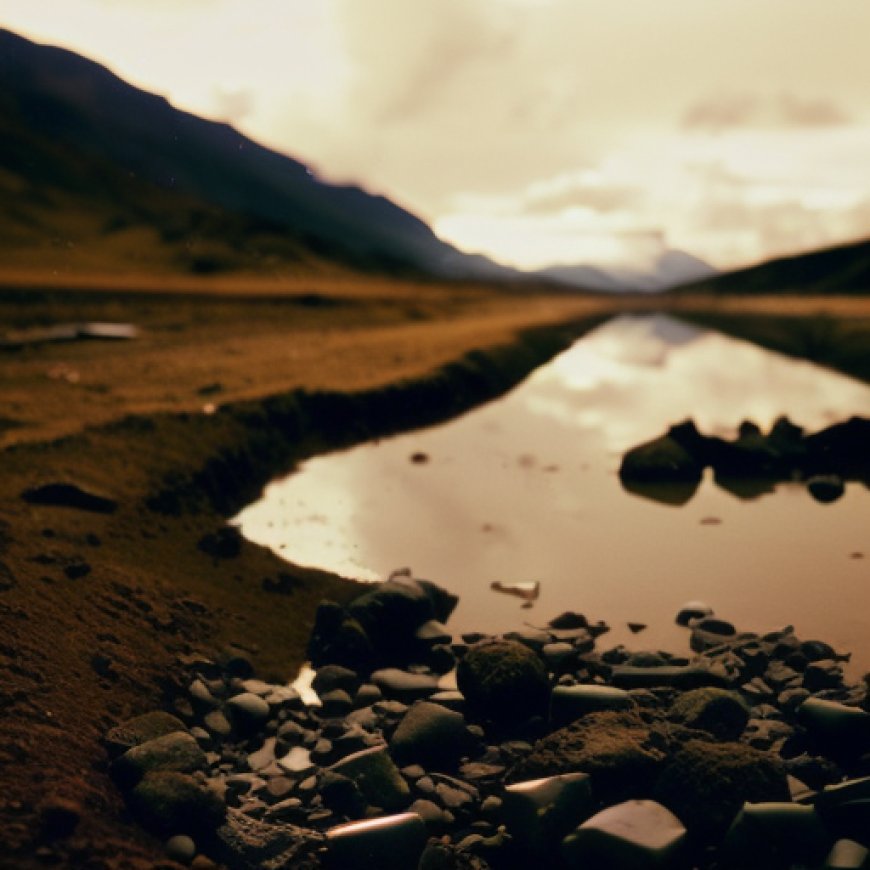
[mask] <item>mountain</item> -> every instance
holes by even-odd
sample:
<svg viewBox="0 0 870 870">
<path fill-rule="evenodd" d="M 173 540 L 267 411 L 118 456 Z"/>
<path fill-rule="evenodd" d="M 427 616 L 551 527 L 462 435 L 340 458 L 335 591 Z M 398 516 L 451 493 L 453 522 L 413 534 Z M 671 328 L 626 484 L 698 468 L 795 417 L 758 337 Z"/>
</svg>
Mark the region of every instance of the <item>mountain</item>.
<svg viewBox="0 0 870 870">
<path fill-rule="evenodd" d="M 40 251 L 56 261 L 61 255 L 87 263 L 110 253 L 121 263 L 128 256 L 201 271 L 336 263 L 369 270 L 423 272 L 442 277 L 507 277 L 517 274 L 480 256 L 467 255 L 441 241 L 423 221 L 388 200 L 355 187 L 322 183 L 304 163 L 257 144 L 227 124 L 209 121 L 175 108 L 163 98 L 131 86 L 105 68 L 70 51 L 34 43 L 0 29 L 0 252 L 6 260 Z"/>
<path fill-rule="evenodd" d="M 870 293 L 870 240 L 833 247 L 809 253 L 775 259 L 759 265 L 730 272 L 710 280 L 701 280 L 679 288 L 680 292 L 706 292 L 718 294 L 810 293 L 856 295 Z"/>
<path fill-rule="evenodd" d="M 713 267 L 693 255 L 677 250 L 666 250 L 660 254 L 647 270 L 611 266 L 573 265 L 558 265 L 539 270 L 536 274 L 541 277 L 574 287 L 606 292 L 657 292 L 685 283 L 710 278 L 719 274 Z"/>
</svg>

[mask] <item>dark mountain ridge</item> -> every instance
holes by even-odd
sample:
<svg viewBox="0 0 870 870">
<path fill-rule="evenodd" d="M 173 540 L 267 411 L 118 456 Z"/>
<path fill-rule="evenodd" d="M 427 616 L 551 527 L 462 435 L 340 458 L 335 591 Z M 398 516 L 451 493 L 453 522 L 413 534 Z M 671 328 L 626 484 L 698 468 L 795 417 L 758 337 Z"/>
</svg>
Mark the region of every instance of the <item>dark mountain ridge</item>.
<svg viewBox="0 0 870 870">
<path fill-rule="evenodd" d="M 675 290 L 681 293 L 697 292 L 742 295 L 778 293 L 840 295 L 858 295 L 870 293 L 870 239 L 841 245 L 812 252 L 779 258 L 754 266 L 730 272 L 714 278 L 686 284 Z"/>
<path fill-rule="evenodd" d="M 122 205 L 143 198 L 151 209 L 169 206 L 174 195 L 186 199 L 189 208 L 195 203 L 237 217 L 293 242 L 297 256 L 303 252 L 360 266 L 418 270 L 442 277 L 506 277 L 516 273 L 482 257 L 467 255 L 440 240 L 424 222 L 381 195 L 371 195 L 358 187 L 334 185 L 319 181 L 304 163 L 257 144 L 227 124 L 206 120 L 173 107 L 166 99 L 130 85 L 100 65 L 64 49 L 37 44 L 0 29 L 0 168 L 12 173 L 37 199 L 55 186 L 77 197 Z"/>
</svg>

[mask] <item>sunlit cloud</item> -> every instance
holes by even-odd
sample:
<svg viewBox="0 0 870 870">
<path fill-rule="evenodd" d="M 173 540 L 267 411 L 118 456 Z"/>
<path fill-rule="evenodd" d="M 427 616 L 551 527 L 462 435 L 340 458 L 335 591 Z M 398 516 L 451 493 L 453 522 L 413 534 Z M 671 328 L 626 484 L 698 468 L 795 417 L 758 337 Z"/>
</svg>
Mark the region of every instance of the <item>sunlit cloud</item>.
<svg viewBox="0 0 870 870">
<path fill-rule="evenodd" d="M 806 128 L 840 126 L 850 123 L 850 116 L 834 99 L 820 98 L 807 98 L 787 92 L 769 96 L 748 92 L 723 94 L 700 101 L 690 106 L 683 118 L 683 126 L 689 129 L 717 131 L 739 128 L 776 128 L 781 127 Z"/>
</svg>

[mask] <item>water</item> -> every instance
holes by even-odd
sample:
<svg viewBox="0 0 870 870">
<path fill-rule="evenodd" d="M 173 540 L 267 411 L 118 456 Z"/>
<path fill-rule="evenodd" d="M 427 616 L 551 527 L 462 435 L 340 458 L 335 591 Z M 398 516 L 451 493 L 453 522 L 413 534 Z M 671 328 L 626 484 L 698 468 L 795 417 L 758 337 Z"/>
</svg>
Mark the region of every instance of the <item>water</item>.
<svg viewBox="0 0 870 870">
<path fill-rule="evenodd" d="M 462 598 L 450 625 L 456 630 L 504 631 L 527 624 L 541 624 L 569 608 L 613 625 L 609 640 L 638 648 L 686 649 L 686 633 L 673 625 L 674 614 L 687 599 L 701 598 L 742 629 L 765 631 L 793 623 L 801 636 L 825 639 L 841 649 L 855 651 L 855 666 L 870 669 L 870 648 L 865 615 L 870 604 L 870 492 L 861 484 L 848 483 L 845 496 L 834 504 L 819 505 L 800 484 L 781 484 L 771 493 L 743 501 L 706 478 L 693 498 L 681 508 L 626 493 L 616 474 L 623 451 L 662 433 L 668 425 L 692 417 L 703 433 L 732 436 L 742 419 L 752 419 L 765 429 L 782 413 L 811 431 L 855 414 L 870 415 L 870 387 L 860 382 L 661 315 L 617 318 L 590 333 L 504 398 L 442 426 L 309 460 L 294 474 L 269 486 L 262 499 L 236 517 L 244 534 L 292 561 L 363 579 L 380 579 L 402 565 L 457 592 Z M 520 598 L 493 592 L 490 584 L 540 581 L 540 596 L 530 609 Z M 650 626 L 637 636 L 627 631 L 628 621 Z"/>
</svg>

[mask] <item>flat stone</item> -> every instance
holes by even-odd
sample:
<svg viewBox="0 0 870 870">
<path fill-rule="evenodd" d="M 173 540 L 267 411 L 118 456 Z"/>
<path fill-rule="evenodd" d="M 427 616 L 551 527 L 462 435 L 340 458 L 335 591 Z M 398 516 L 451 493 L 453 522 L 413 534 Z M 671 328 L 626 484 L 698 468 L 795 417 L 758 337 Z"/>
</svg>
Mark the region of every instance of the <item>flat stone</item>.
<svg viewBox="0 0 870 870">
<path fill-rule="evenodd" d="M 550 695 L 550 720 L 555 727 L 559 727 L 590 713 L 608 710 L 622 710 L 635 708 L 636 703 L 626 690 L 614 687 L 590 684 L 580 684 L 568 686 L 555 686 Z"/>
<path fill-rule="evenodd" d="M 227 704 L 233 713 L 247 721 L 258 722 L 264 721 L 269 717 L 270 711 L 268 703 L 261 697 L 249 692 L 243 692 L 229 699 Z"/>
<path fill-rule="evenodd" d="M 21 498 L 28 503 L 38 505 L 69 508 L 105 514 L 114 513 L 118 507 L 118 502 L 114 499 L 72 482 L 58 481 L 43 484 L 26 489 L 21 493 Z"/>
<path fill-rule="evenodd" d="M 439 690 L 438 679 L 432 676 L 424 674 L 415 674 L 396 668 L 387 668 L 373 672 L 370 679 L 382 692 L 386 697 L 398 699 L 409 703 L 419 699 L 426 698 Z"/>
<path fill-rule="evenodd" d="M 650 688 L 665 686 L 686 690 L 703 686 L 725 686 L 725 681 L 722 676 L 704 667 L 692 665 L 667 665 L 651 667 L 642 667 L 627 665 L 615 665 L 612 671 L 611 681 L 614 686 L 625 689 Z"/>
<path fill-rule="evenodd" d="M 577 772 L 512 784 L 505 789 L 502 800 L 502 816 L 508 832 L 516 843 L 518 848 L 529 858 L 537 857 L 543 858 L 574 828 L 589 816 L 594 805 L 590 778 L 587 773 Z"/>
<path fill-rule="evenodd" d="M 370 805 L 381 807 L 388 811 L 404 808 L 410 800 L 410 788 L 388 753 L 386 746 L 381 745 L 350 755 L 332 765 L 329 770 L 347 777 L 355 783 Z"/>
<path fill-rule="evenodd" d="M 268 767 L 276 761 L 275 750 L 277 741 L 275 737 L 269 737 L 264 742 L 262 747 L 257 751 L 248 755 L 247 760 L 248 765 L 252 771 L 260 771 Z"/>
<path fill-rule="evenodd" d="M 814 866 L 824 859 L 830 848 L 831 836 L 813 807 L 794 803 L 772 802 L 768 803 L 746 803 L 729 830 L 722 846 L 723 854 L 732 866 L 747 867 L 777 867 L 795 864 Z"/>
<path fill-rule="evenodd" d="M 110 729 L 104 738 L 104 742 L 111 755 L 119 755 L 131 748 L 158 737 L 175 732 L 181 732 L 186 730 L 184 723 L 174 716 L 162 711 L 153 711 L 130 719 Z"/>
<path fill-rule="evenodd" d="M 861 754 L 870 748 L 870 713 L 858 708 L 832 701 L 811 697 L 801 704 L 797 712 L 798 720 L 807 730 L 811 737 L 819 743 L 823 748 L 836 756 Z"/>
<path fill-rule="evenodd" d="M 861 870 L 870 866 L 870 849 L 853 840 L 844 838 L 839 840 L 833 845 L 820 870 Z"/>
<path fill-rule="evenodd" d="M 293 748 L 284 756 L 278 759 L 277 762 L 282 769 L 291 774 L 303 774 L 313 769 L 314 765 L 309 751 L 303 747 L 298 746 Z"/>
<path fill-rule="evenodd" d="M 326 834 L 327 849 L 326 866 L 335 870 L 409 870 L 417 866 L 426 844 L 427 834 L 423 820 L 415 812 L 396 815 L 339 825 L 328 830 Z"/>
<path fill-rule="evenodd" d="M 631 800 L 608 808 L 591 817 L 563 840 L 562 849 L 563 856 L 570 867 L 586 867 L 605 866 L 613 870 L 644 870 L 669 866 L 683 847 L 686 837 L 686 831 L 679 819 L 663 806 L 651 800 Z"/>
<path fill-rule="evenodd" d="M 214 710 L 203 716 L 203 724 L 206 730 L 215 736 L 221 739 L 226 739 L 232 732 L 232 728 L 231 724 L 223 712 L 219 710 Z"/>
</svg>

